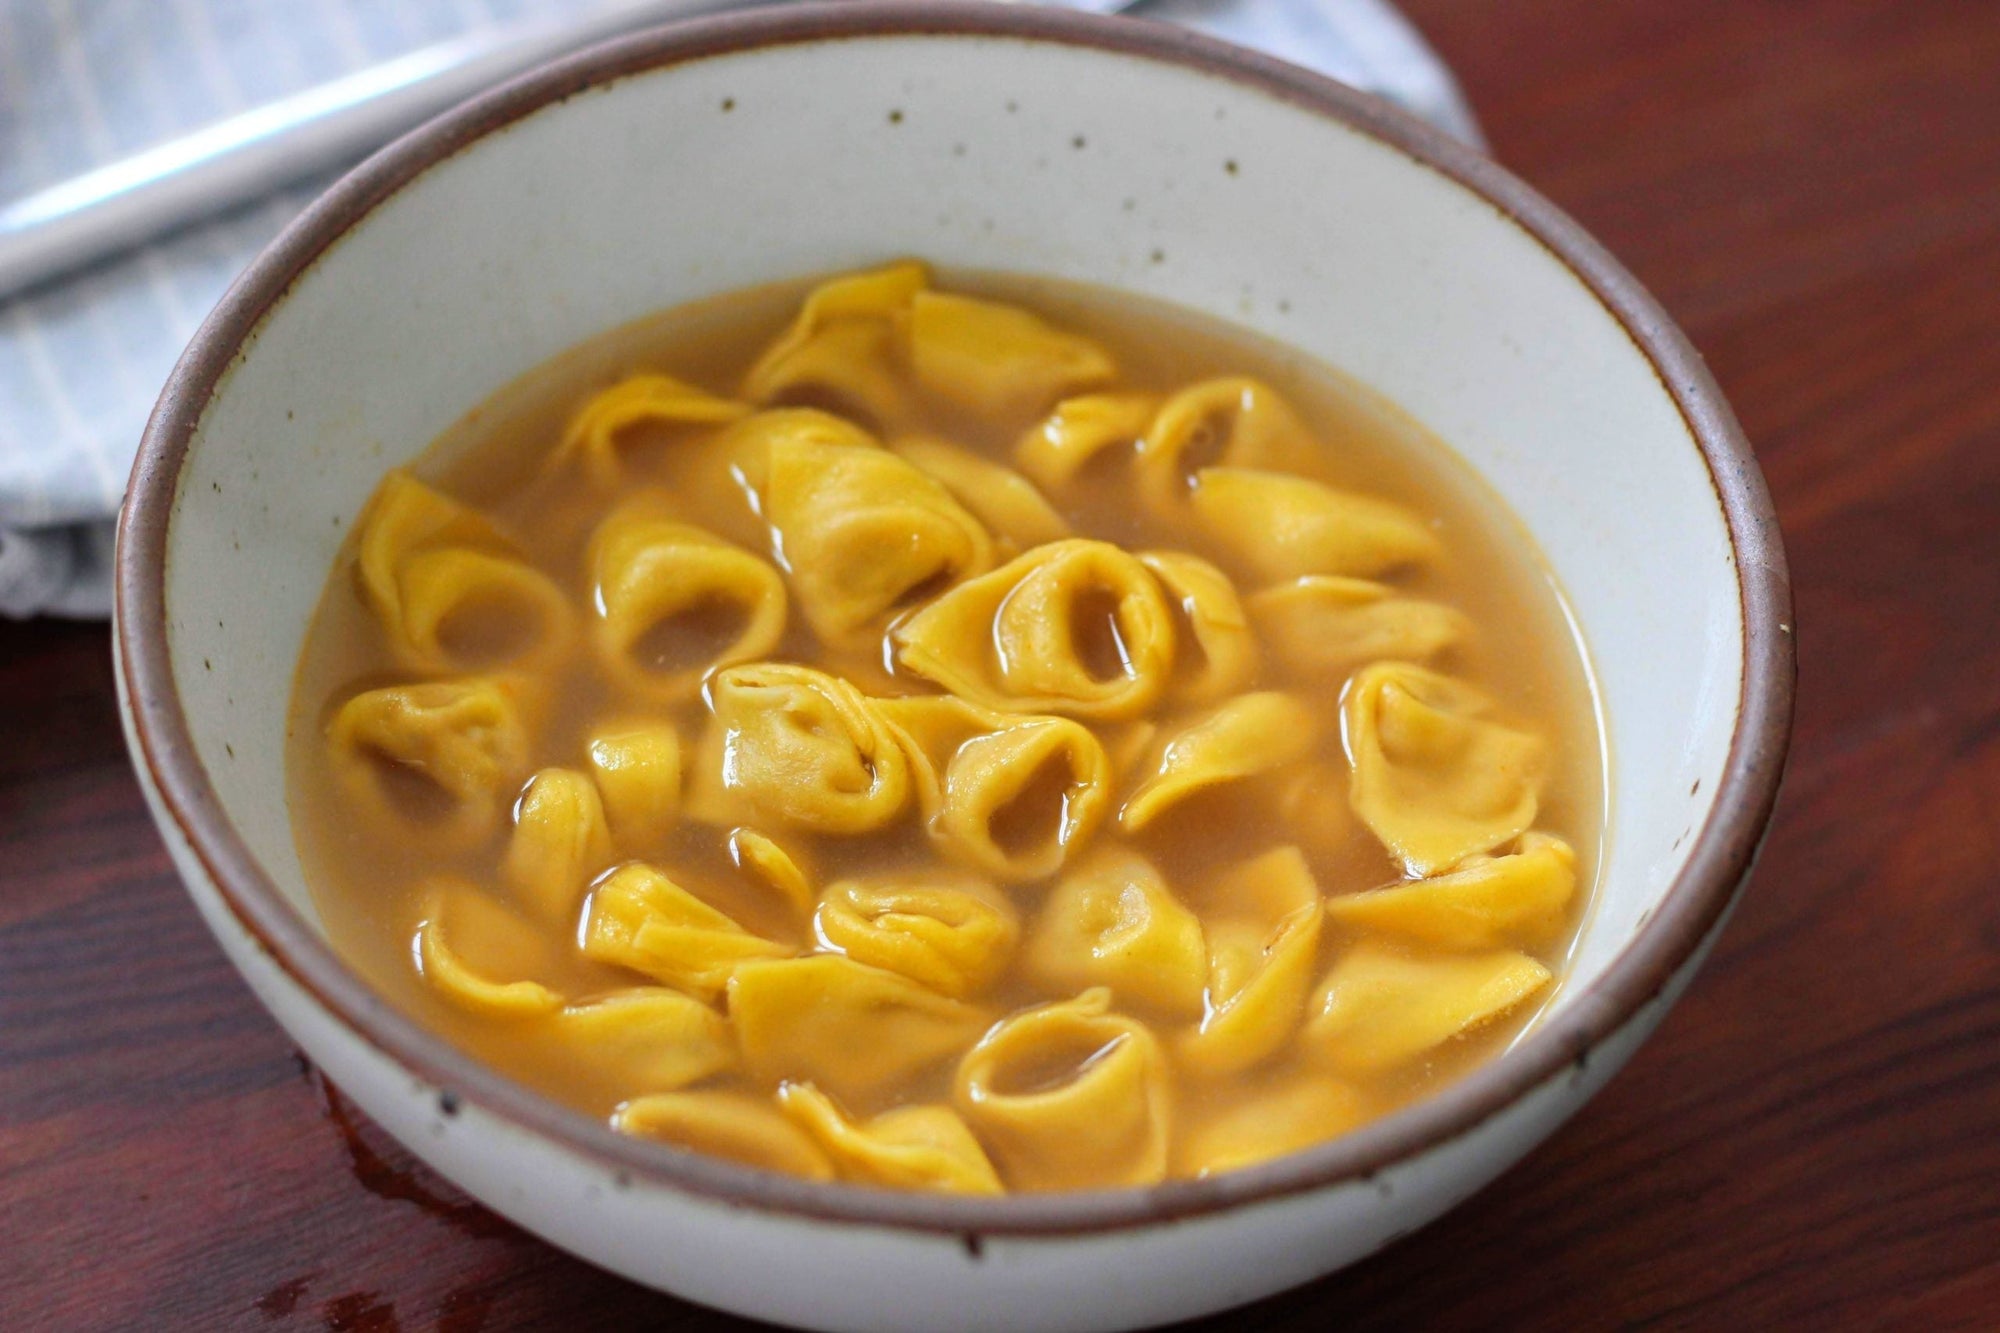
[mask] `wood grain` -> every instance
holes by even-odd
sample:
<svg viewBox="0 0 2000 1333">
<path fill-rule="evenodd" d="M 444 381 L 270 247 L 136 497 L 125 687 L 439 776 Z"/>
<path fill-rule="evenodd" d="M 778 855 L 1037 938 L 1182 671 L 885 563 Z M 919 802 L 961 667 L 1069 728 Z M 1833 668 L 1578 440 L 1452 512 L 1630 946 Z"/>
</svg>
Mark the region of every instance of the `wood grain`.
<svg viewBox="0 0 2000 1333">
<path fill-rule="evenodd" d="M 1995 1328 L 2000 1319 L 2000 6 L 1968 0 L 1675 0 L 1406 0 L 1405 7 L 1460 72 L 1498 155 L 1591 227 L 1658 294 L 1706 354 L 1758 448 L 1777 497 L 1796 577 L 1802 677 L 1794 766 L 1757 882 L 1699 983 L 1625 1073 L 1551 1142 L 1461 1210 L 1351 1271 L 1207 1325 L 1264 1329 L 1570 1327 Z M 11 1328 L 443 1330 L 742 1326 L 608 1277 L 529 1238 L 431 1178 L 317 1081 L 229 970 L 187 903 L 144 816 L 117 731 L 102 627 L 0 625 L 0 1325 Z"/>
</svg>

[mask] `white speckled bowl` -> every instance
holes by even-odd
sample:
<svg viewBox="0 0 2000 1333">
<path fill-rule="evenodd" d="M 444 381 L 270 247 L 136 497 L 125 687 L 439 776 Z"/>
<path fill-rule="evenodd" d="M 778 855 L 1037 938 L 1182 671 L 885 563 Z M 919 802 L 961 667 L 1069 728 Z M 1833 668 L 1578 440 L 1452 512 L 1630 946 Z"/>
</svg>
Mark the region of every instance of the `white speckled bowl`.
<svg viewBox="0 0 2000 1333">
<path fill-rule="evenodd" d="M 125 511 L 118 570 L 119 677 L 134 754 L 161 830 L 200 910 L 264 1004 L 340 1087 L 413 1151 L 500 1213 L 605 1267 L 695 1300 L 779 1321 L 826 1328 L 1115 1328 L 1197 1315 L 1312 1279 L 1420 1226 L 1491 1179 L 1574 1111 L 1629 1055 L 1689 981 L 1751 864 L 1777 788 L 1789 728 L 1792 657 L 1783 556 L 1760 476 L 1703 366 L 1651 299 L 1575 225 L 1501 169 L 1371 99 L 1281 64 L 1158 26 L 981 6 L 895 4 L 797 8 L 640 35 L 540 71 L 415 132 L 347 176 L 268 250 L 201 329 L 148 428 Z M 1613 805 L 1605 874 L 1568 983 L 1538 1028 L 1499 1059 L 1425 1102 L 1317 1148 L 1237 1175 L 1140 1191 L 970 1201 L 814 1185 L 623 1138 L 480 1067 L 375 996 L 327 945 L 303 883 L 286 808 L 282 745 L 294 658 L 339 541 L 378 478 L 495 389 L 573 343 L 653 310 L 734 287 L 905 255 L 1107 283 L 1221 315 L 1287 341 L 1372 383 L 1457 447 L 1531 526 L 1573 600 L 1600 675 L 1611 731 Z"/>
</svg>

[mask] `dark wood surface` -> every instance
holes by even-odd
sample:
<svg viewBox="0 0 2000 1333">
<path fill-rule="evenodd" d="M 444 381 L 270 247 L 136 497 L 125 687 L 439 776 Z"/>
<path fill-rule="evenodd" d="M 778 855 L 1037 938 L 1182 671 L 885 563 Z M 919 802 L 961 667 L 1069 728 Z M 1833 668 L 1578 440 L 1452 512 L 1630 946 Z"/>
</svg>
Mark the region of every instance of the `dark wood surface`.
<svg viewBox="0 0 2000 1333">
<path fill-rule="evenodd" d="M 1775 830 L 1753 888 L 1701 979 L 1631 1066 L 1563 1131 L 1466 1207 L 1348 1272 L 1216 1322 L 1251 1328 L 2000 1327 L 2000 5 L 1981 0 L 1625 0 L 1408 0 L 1405 6 L 1460 73 L 1500 156 L 1598 233 L 1679 317 L 1735 404 L 1776 491 L 1796 580 L 1802 673 L 1796 747 Z M 0 1328 L 457 1330 L 727 1326 L 733 1322 L 640 1290 L 529 1239 L 421 1169 L 318 1082 L 223 961 L 177 886 L 125 765 L 101 626 L 0 625 Z"/>
</svg>

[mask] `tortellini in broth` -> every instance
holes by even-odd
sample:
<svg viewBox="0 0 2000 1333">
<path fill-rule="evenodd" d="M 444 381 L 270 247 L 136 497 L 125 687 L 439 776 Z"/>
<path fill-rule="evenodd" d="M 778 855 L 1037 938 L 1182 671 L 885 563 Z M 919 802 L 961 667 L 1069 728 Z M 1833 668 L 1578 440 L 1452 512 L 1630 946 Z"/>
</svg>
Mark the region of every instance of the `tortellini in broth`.
<svg viewBox="0 0 2000 1333">
<path fill-rule="evenodd" d="M 383 480 L 331 579 L 298 676 L 291 774 L 302 861 L 332 937 L 420 1018 L 500 1067 L 638 1139 L 814 1181 L 963 1195 L 1131 1187 L 1236 1170 L 1311 1146 L 1399 1107 L 1505 1048 L 1552 996 L 1595 873 L 1595 735 L 1555 596 L 1506 515 L 1405 446 L 1411 426 L 1359 390 L 1165 309 L 993 279 L 958 286 L 907 260 L 819 281 L 794 297 L 749 293 L 740 329 L 715 313 L 636 326 L 495 400 L 448 450 Z"/>
</svg>

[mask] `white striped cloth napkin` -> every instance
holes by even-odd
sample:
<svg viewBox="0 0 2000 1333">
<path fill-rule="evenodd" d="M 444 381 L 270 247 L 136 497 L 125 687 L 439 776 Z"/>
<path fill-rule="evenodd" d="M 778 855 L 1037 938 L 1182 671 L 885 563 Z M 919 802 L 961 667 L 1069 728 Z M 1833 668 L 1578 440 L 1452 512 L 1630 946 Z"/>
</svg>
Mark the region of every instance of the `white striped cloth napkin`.
<svg viewBox="0 0 2000 1333">
<path fill-rule="evenodd" d="M 327 181 L 306 183 L 87 271 L 0 303 L 0 615 L 102 617 L 109 611 L 111 527 L 146 415 L 178 354 L 233 277 Z M 0 0 L 0 200 L 16 198 L 226 116 L 439 41 L 574 9 L 575 0 Z M 1155 0 L 1143 12 L 1267 51 L 1386 96 L 1477 145 L 1478 130 L 1446 68 L 1387 0 Z"/>
</svg>

